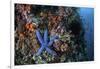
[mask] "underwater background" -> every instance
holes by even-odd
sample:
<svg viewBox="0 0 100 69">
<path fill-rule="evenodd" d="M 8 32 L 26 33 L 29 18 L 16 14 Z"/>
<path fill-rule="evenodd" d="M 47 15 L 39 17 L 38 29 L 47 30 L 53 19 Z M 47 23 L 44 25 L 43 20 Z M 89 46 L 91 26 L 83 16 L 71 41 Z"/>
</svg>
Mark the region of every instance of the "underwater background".
<svg viewBox="0 0 100 69">
<path fill-rule="evenodd" d="M 14 30 L 15 30 L 14 34 L 15 42 L 15 56 L 14 54 L 15 60 L 15 65 L 23 65 L 36 64 L 55 63 L 60 63 L 73 62 L 92 61 L 94 60 L 94 9 L 92 8 L 78 7 L 74 7 L 56 6 L 40 5 L 24 4 L 15 4 L 15 11 L 14 9 L 15 15 L 15 26 Z"/>
<path fill-rule="evenodd" d="M 88 57 L 91 58 L 88 60 L 93 60 L 94 58 L 94 9 L 92 8 L 80 8 L 79 11 L 79 13 L 82 19 L 82 26 L 84 27 L 85 33 L 84 37 L 86 41 L 88 50 L 87 49 L 88 53 Z"/>
</svg>

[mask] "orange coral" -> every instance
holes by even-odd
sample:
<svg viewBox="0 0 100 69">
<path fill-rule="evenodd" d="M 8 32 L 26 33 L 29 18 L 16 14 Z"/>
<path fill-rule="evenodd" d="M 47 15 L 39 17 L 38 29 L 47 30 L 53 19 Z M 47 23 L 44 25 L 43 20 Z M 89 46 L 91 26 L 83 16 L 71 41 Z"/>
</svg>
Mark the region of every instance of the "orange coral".
<svg viewBox="0 0 100 69">
<path fill-rule="evenodd" d="M 25 25 L 25 29 L 29 31 L 34 31 L 36 28 L 37 27 L 36 24 L 32 23 L 28 23 Z"/>
</svg>

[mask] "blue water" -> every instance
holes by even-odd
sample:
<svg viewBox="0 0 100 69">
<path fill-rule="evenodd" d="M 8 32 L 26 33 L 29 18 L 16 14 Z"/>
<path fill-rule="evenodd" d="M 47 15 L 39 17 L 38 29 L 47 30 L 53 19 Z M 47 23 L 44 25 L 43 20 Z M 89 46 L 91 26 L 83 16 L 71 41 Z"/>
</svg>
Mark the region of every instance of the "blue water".
<svg viewBox="0 0 100 69">
<path fill-rule="evenodd" d="M 78 11 L 81 17 L 82 21 L 82 25 L 85 31 L 85 33 L 84 37 L 86 41 L 87 45 L 87 49 L 89 60 L 93 60 L 94 58 L 94 9 L 92 8 L 79 8 L 79 10 Z"/>
</svg>

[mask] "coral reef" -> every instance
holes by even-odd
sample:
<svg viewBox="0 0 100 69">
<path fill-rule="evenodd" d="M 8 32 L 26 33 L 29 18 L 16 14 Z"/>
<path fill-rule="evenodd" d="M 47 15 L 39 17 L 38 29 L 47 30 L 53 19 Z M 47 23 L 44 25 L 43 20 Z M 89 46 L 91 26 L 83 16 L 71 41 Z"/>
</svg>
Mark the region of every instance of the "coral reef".
<svg viewBox="0 0 100 69">
<path fill-rule="evenodd" d="M 15 4 L 15 37 L 15 65 L 19 65 L 34 64 L 54 63 L 67 62 L 88 61 L 87 54 L 87 50 L 84 38 L 84 30 L 82 29 L 80 16 L 79 15 L 77 12 L 77 9 L 79 9 L 74 7 L 52 6 L 40 5 L 22 4 Z"/>
</svg>

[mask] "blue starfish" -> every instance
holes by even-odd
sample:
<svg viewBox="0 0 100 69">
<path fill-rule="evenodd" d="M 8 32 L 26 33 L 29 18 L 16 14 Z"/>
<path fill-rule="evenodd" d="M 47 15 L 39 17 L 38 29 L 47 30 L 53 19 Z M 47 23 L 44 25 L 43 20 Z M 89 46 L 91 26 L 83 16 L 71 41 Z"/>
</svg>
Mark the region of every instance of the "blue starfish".
<svg viewBox="0 0 100 69">
<path fill-rule="evenodd" d="M 36 54 L 37 56 L 41 54 L 42 53 L 44 49 L 49 53 L 54 56 L 55 55 L 57 55 L 56 52 L 55 52 L 49 48 L 51 45 L 52 47 L 52 45 L 54 41 L 54 40 L 60 38 L 58 36 L 54 36 L 49 39 L 51 40 L 48 40 L 48 32 L 47 28 L 44 32 L 44 36 L 43 39 L 41 35 L 39 30 L 40 29 L 36 30 L 36 35 L 41 45 L 40 49 L 38 49 L 38 52 Z"/>
</svg>

